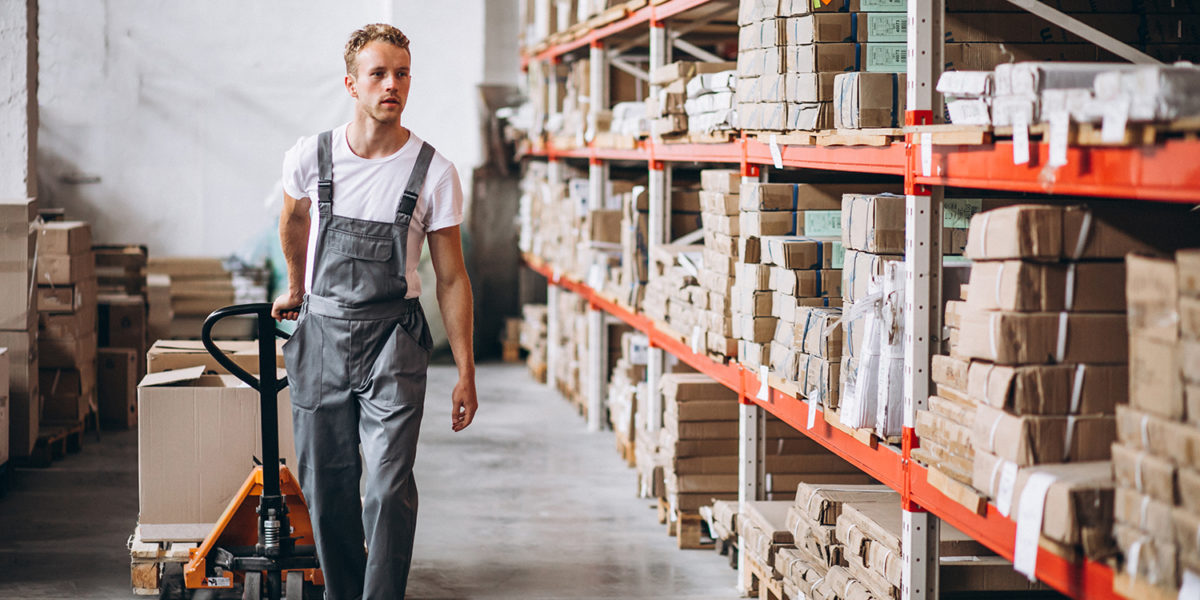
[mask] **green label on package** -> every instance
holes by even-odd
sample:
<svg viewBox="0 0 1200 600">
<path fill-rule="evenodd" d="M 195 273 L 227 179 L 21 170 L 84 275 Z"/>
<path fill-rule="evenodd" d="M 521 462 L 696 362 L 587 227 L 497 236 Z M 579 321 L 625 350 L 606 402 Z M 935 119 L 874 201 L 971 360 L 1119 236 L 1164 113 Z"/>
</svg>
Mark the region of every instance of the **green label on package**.
<svg viewBox="0 0 1200 600">
<path fill-rule="evenodd" d="M 804 212 L 804 235 L 810 237 L 838 237 L 842 236 L 841 227 L 841 210 L 809 210 Z"/>
<path fill-rule="evenodd" d="M 833 253 L 831 259 L 831 269 L 843 269 L 844 267 L 845 250 L 842 242 L 837 241 L 832 244 Z"/>
<path fill-rule="evenodd" d="M 907 13 L 869 13 L 865 15 L 867 19 L 867 42 L 898 42 L 907 43 L 906 29 L 907 25 Z"/>
<path fill-rule="evenodd" d="M 971 218 L 982 210 L 982 199 L 946 198 L 943 202 L 943 227 L 954 229 L 968 229 Z"/>
<path fill-rule="evenodd" d="M 857 9 L 862 12 L 894 12 L 907 13 L 907 0 L 859 0 Z"/>
<path fill-rule="evenodd" d="M 906 43 L 880 42 L 870 43 L 861 45 L 862 58 L 865 65 L 865 71 L 872 72 L 895 73 L 906 73 L 906 60 L 907 50 Z"/>
</svg>

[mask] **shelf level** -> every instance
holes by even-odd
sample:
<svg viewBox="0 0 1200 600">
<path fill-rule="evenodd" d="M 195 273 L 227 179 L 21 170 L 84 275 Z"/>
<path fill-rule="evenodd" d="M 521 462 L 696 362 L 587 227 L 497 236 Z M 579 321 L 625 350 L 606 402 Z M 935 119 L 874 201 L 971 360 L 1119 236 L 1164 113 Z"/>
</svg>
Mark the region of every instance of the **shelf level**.
<svg viewBox="0 0 1200 600">
<path fill-rule="evenodd" d="M 573 40 L 551 46 L 532 56 L 526 54 L 522 54 L 522 65 L 526 66 L 533 61 L 545 61 L 557 59 L 563 55 L 595 43 L 604 43 L 606 39 L 643 24 L 649 25 L 659 21 L 671 18 L 703 5 L 710 4 L 714 0 L 671 0 L 657 3 L 651 0 L 648 5 L 627 13 L 624 18 L 597 28 Z"/>
</svg>

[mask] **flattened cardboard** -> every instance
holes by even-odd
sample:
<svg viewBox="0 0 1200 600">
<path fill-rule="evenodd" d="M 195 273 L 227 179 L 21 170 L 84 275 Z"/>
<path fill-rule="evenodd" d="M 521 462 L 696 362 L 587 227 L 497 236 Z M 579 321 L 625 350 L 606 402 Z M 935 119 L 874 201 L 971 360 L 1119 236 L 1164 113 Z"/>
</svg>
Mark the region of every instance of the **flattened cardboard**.
<svg viewBox="0 0 1200 600">
<path fill-rule="evenodd" d="M 214 360 L 199 340 L 167 340 L 157 340 L 148 352 L 147 372 L 152 373 L 204 365 L 206 371 L 224 373 L 228 372 Z M 244 341 L 216 340 L 216 344 L 235 364 L 253 374 L 257 374 L 259 370 L 258 341 Z M 285 365 L 282 349 L 283 340 L 277 340 L 276 366 L 282 369 Z"/>
<path fill-rule="evenodd" d="M 977 451 L 988 452 L 1021 466 L 1051 463 L 1096 461 L 1110 459 L 1110 446 L 1116 438 L 1116 422 L 1113 417 L 1100 415 L 1062 416 L 1017 416 L 982 404 L 977 408 L 972 430 L 974 447 Z"/>
<path fill-rule="evenodd" d="M 1173 420 L 1183 420 L 1187 416 L 1184 393 L 1183 370 L 1183 349 L 1181 343 L 1143 335 L 1136 329 L 1129 337 L 1129 397 L 1131 406 Z"/>
<path fill-rule="evenodd" d="M 970 306 L 979 310 L 1000 310 L 1026 312 L 1054 312 L 1066 310 L 1076 312 L 1120 312 L 1126 310 L 1125 293 L 1125 264 L 1118 262 L 1054 263 L 1050 264 L 1008 260 L 1004 261 L 979 261 L 972 266 L 969 287 Z"/>
<path fill-rule="evenodd" d="M 931 370 L 931 377 L 936 384 L 948 387 L 955 390 L 966 391 L 968 387 L 968 375 L 971 362 L 944 355 L 936 355 L 932 357 Z"/>
<path fill-rule="evenodd" d="M 1177 504 L 1181 496 L 1177 484 L 1177 467 L 1169 460 L 1152 455 L 1136 448 L 1115 442 L 1112 447 L 1112 460 L 1114 476 L 1118 485 L 1132 489 L 1171 506 Z"/>
<path fill-rule="evenodd" d="M 262 457 L 258 393 L 229 375 L 219 376 L 204 375 L 204 366 L 148 375 L 138 387 L 138 408 L 140 423 L 138 436 L 139 490 L 139 523 L 150 524 L 216 522 L 253 467 L 252 457 Z M 289 464 L 295 464 L 290 399 L 287 388 L 279 393 L 278 408 L 280 455 Z"/>
<path fill-rule="evenodd" d="M 1126 292 L 1128 300 L 1128 321 L 1130 331 L 1151 338 L 1172 341 L 1179 337 L 1179 289 L 1175 262 L 1169 259 L 1132 255 L 1126 258 L 1127 267 Z"/>
<path fill-rule="evenodd" d="M 1128 338 L 1124 313 L 1021 313 L 1002 311 L 984 311 L 971 308 L 963 312 L 958 349 L 962 356 L 987 360 L 1001 364 L 1058 364 L 1077 363 L 1117 364 L 1128 362 Z"/>
<path fill-rule="evenodd" d="M 764 254 L 764 262 L 789 269 L 837 269 L 842 267 L 843 255 L 840 240 L 809 238 L 798 236 L 771 236 L 762 238 Z"/>
<path fill-rule="evenodd" d="M 1036 415 L 1056 415 L 1076 414 L 1113 414 L 1116 405 L 1126 400 L 1128 369 L 1125 365 L 1058 365 L 1010 366 L 981 362 L 972 362 L 969 368 L 967 389 L 969 397 L 974 401 L 1017 414 Z M 1075 394 L 1077 382 L 1082 383 L 1076 403 Z"/>
</svg>

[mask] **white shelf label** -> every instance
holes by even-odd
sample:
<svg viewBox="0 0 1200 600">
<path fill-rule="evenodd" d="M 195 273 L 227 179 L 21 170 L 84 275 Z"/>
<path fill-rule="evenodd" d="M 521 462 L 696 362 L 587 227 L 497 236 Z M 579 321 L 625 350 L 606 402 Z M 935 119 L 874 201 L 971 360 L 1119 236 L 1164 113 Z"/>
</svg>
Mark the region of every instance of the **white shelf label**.
<svg viewBox="0 0 1200 600">
<path fill-rule="evenodd" d="M 1107 103 L 1104 108 L 1101 138 L 1103 142 L 1113 144 L 1120 144 L 1124 142 L 1128 119 L 1129 101 L 1126 96 L 1117 100 Z"/>
<path fill-rule="evenodd" d="M 1018 471 L 1018 467 L 1015 463 L 1008 461 L 1003 461 L 1000 473 L 1000 478 L 997 488 L 997 509 L 1003 516 L 1008 517 L 1011 511 L 1013 495 Z"/>
<path fill-rule="evenodd" d="M 775 169 L 782 169 L 783 167 L 781 148 L 778 142 L 776 134 L 771 134 L 769 138 L 769 147 Z"/>
<path fill-rule="evenodd" d="M 1068 161 L 1067 156 L 1070 116 L 1065 112 L 1056 112 L 1049 115 L 1049 155 L 1048 166 L 1053 167 L 1065 166 Z"/>
<path fill-rule="evenodd" d="M 1030 159 L 1029 136 L 1029 125 L 1023 115 L 1017 117 L 1013 124 L 1013 164 L 1016 165 L 1028 164 Z"/>
<path fill-rule="evenodd" d="M 1046 497 L 1049 488 L 1055 481 L 1055 477 L 1047 473 L 1034 473 L 1029 478 L 1021 494 L 1018 512 L 1013 564 L 1015 569 L 1026 576 L 1032 581 L 1036 579 L 1036 565 Z"/>
<path fill-rule="evenodd" d="M 1183 574 L 1181 586 L 1178 595 L 1178 600 L 1200 600 L 1200 576 L 1190 570 L 1186 570 Z"/>
<path fill-rule="evenodd" d="M 820 393 L 816 393 L 807 398 L 808 406 L 808 411 L 807 416 L 806 429 L 810 429 L 814 428 L 817 408 L 820 403 Z"/>
<path fill-rule="evenodd" d="M 704 342 L 704 330 L 698 325 L 693 327 L 691 339 L 690 340 L 691 344 L 690 344 L 692 352 L 696 354 L 703 354 L 706 345 Z"/>
<path fill-rule="evenodd" d="M 769 398 L 769 366 L 765 365 L 760 365 L 759 373 L 760 385 L 756 398 L 761 401 L 767 401 Z"/>
<path fill-rule="evenodd" d="M 932 175 L 932 133 L 926 132 L 921 134 L 920 140 L 921 152 L 922 174 L 927 177 Z"/>
</svg>

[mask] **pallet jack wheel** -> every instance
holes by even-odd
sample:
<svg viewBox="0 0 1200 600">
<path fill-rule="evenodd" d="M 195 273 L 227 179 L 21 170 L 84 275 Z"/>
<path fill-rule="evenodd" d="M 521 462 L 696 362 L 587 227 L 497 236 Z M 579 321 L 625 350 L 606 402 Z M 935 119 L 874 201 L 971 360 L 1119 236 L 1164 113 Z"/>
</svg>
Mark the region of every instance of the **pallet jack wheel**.
<svg viewBox="0 0 1200 600">
<path fill-rule="evenodd" d="M 305 583 L 303 574 L 297 570 L 287 573 L 285 587 L 285 598 L 288 600 L 304 600 Z"/>
<path fill-rule="evenodd" d="M 242 600 L 261 600 L 262 596 L 262 573 L 257 571 L 250 571 L 245 574 Z"/>
</svg>

